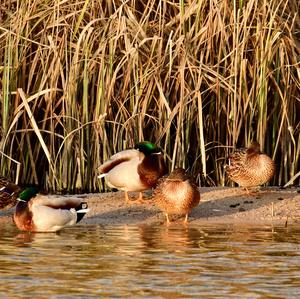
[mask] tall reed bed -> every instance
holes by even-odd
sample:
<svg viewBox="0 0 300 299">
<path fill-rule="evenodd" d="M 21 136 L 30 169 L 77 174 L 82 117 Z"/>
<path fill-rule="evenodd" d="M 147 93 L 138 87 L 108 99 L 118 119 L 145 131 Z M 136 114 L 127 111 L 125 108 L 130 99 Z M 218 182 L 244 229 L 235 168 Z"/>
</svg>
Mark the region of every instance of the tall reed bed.
<svg viewBox="0 0 300 299">
<path fill-rule="evenodd" d="M 139 140 L 152 140 L 162 148 L 170 168 L 183 165 L 195 174 L 202 185 L 224 185 L 228 183 L 223 167 L 226 157 L 234 146 L 246 145 L 252 140 L 257 140 L 265 151 L 276 160 L 277 172 L 272 184 L 299 183 L 300 121 L 300 24 L 298 0 L 231 1 L 227 0 L 152 1 L 40 0 L 2 0 L 0 8 L 1 140 L 1 174 L 14 178 L 19 168 L 20 183 L 34 183 L 55 191 L 65 190 L 70 192 L 103 190 L 104 186 L 96 179 L 97 166 L 115 152 L 132 146 Z"/>
</svg>

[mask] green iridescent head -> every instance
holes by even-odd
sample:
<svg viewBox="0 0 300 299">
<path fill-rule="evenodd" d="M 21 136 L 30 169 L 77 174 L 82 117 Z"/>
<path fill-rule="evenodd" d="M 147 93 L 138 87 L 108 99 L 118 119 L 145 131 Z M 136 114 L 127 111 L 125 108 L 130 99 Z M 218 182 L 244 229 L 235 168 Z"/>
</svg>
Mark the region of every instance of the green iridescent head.
<svg viewBox="0 0 300 299">
<path fill-rule="evenodd" d="M 29 187 L 25 189 L 19 194 L 19 199 L 23 201 L 28 201 L 32 198 L 38 193 L 38 189 L 34 187 Z"/>
<path fill-rule="evenodd" d="M 143 141 L 145 142 L 141 142 L 136 145 L 135 148 L 146 155 L 154 154 L 155 153 L 159 153 L 161 150 L 154 144 L 148 141 Z"/>
</svg>

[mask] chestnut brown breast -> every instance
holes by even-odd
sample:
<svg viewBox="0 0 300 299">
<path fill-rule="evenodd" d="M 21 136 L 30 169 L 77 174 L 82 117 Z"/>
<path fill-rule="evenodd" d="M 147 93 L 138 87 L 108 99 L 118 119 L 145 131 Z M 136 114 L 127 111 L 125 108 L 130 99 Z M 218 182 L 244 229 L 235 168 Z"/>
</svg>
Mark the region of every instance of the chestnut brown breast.
<svg viewBox="0 0 300 299">
<path fill-rule="evenodd" d="M 156 186 L 158 179 L 167 173 L 167 168 L 162 154 L 152 154 L 150 155 L 145 157 L 142 162 L 138 165 L 138 173 L 141 180 L 148 188 L 152 188 Z"/>
<path fill-rule="evenodd" d="M 35 231 L 35 227 L 32 218 L 33 216 L 31 211 L 29 209 L 27 202 L 19 202 L 16 207 L 16 210 L 13 219 L 16 225 L 20 230 L 27 231 Z"/>
</svg>

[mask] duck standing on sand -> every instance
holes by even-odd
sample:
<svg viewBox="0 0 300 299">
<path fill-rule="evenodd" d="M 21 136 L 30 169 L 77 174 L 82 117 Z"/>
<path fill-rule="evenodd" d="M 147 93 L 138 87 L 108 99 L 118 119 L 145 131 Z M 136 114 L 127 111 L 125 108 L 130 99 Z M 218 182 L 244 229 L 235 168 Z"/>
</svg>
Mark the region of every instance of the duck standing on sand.
<svg viewBox="0 0 300 299">
<path fill-rule="evenodd" d="M 74 225 L 80 221 L 88 211 L 87 204 L 76 198 L 60 198 L 53 196 L 49 196 L 37 194 L 37 189 L 33 187 L 30 187 L 21 192 L 19 196 L 19 200 L 13 218 L 16 225 L 20 230 L 35 232 L 55 232 L 60 230 L 65 227 Z"/>
<path fill-rule="evenodd" d="M 228 165 L 225 165 L 225 170 L 231 180 L 235 182 L 240 186 L 244 187 L 249 194 L 248 188 L 252 187 L 256 187 L 268 182 L 273 176 L 275 172 L 275 164 L 273 160 L 268 156 L 260 151 L 260 144 L 256 142 L 252 142 L 248 148 L 237 149 L 234 153 L 229 156 L 229 161 Z"/>
<path fill-rule="evenodd" d="M 158 179 L 167 173 L 167 168 L 162 154 L 159 148 L 151 142 L 145 141 L 146 142 L 141 142 L 136 145 L 135 149 L 130 149 L 119 152 L 112 156 L 97 169 L 102 174 L 97 177 L 101 178 L 104 177 L 106 183 L 109 187 L 118 189 L 124 191 L 126 203 L 130 203 L 128 192 L 140 192 L 138 200 L 139 202 L 143 202 L 142 195 L 142 191 L 150 189 L 156 186 Z"/>
<path fill-rule="evenodd" d="M 165 214 L 168 224 L 170 223 L 169 214 L 185 214 L 185 218 L 184 223 L 188 223 L 188 215 L 192 209 L 198 205 L 200 201 L 200 193 L 196 185 L 191 178 L 183 168 L 179 168 L 174 170 L 171 174 L 160 179 L 158 184 L 154 191 L 154 200 L 155 202 Z"/>
<path fill-rule="evenodd" d="M 0 210 L 4 208 L 9 208 L 14 206 L 15 205 L 16 205 L 19 192 L 20 192 L 20 188 L 15 184 L 11 182 L 7 179 L 3 177 L 0 177 Z"/>
</svg>

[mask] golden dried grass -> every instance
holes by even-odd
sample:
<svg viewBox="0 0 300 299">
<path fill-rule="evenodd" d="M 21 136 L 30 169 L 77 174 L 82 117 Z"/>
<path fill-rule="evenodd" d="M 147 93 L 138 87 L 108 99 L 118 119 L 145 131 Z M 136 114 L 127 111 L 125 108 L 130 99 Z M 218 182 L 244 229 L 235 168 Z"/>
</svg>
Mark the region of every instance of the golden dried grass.
<svg viewBox="0 0 300 299">
<path fill-rule="evenodd" d="M 299 3 L 295 0 L 255 1 L 157 1 L 76 1 L 4 0 L 0 6 L 1 137 L 0 149 L 6 156 L 1 156 L 1 174 L 14 177 L 17 165 L 6 155 L 21 163 L 20 183 L 38 183 L 51 190 L 84 191 L 103 190 L 104 186 L 96 179 L 96 167 L 115 152 L 134 145 L 137 140 L 152 140 L 161 146 L 171 169 L 179 165 L 190 169 L 204 185 L 223 185 L 227 183 L 223 167 L 226 156 L 234 145 L 247 145 L 252 139 L 260 142 L 264 150 L 276 160 L 277 172 L 272 184 L 294 183 L 298 180 L 300 144 L 299 106 L 300 96 L 300 34 Z"/>
</svg>

